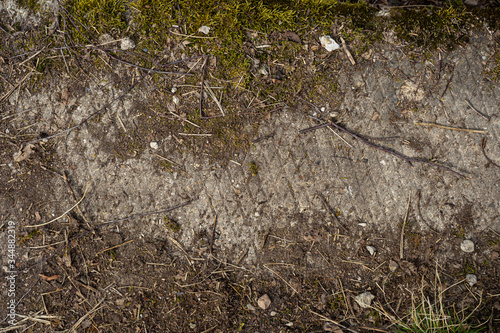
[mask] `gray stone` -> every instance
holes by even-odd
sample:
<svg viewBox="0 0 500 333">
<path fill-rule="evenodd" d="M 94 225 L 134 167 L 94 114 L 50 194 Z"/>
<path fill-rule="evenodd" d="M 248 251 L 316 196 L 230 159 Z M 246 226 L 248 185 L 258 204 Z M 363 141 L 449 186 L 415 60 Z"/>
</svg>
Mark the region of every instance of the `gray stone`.
<svg viewBox="0 0 500 333">
<path fill-rule="evenodd" d="M 258 306 L 262 309 L 266 310 L 270 305 L 271 304 L 271 300 L 267 294 L 264 294 L 259 298 L 257 302 L 258 302 Z"/>
<path fill-rule="evenodd" d="M 376 297 L 369 292 L 365 292 L 361 294 L 360 294 L 355 297 L 355 300 L 361 308 L 370 308 L 371 306 L 371 301 Z"/>
</svg>

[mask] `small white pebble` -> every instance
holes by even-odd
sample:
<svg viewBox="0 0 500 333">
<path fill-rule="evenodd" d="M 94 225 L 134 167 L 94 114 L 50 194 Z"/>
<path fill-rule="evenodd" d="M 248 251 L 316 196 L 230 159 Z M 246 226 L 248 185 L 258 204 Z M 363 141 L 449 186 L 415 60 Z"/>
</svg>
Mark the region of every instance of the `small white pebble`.
<svg viewBox="0 0 500 333">
<path fill-rule="evenodd" d="M 177 87 L 172 87 L 171 90 L 172 93 L 176 93 L 177 91 Z"/>
<path fill-rule="evenodd" d="M 271 310 L 270 315 L 274 317 L 275 316 L 277 315 L 277 312 L 273 311 L 272 312 Z"/>
<path fill-rule="evenodd" d="M 321 109 L 321 112 L 325 112 L 326 110 L 326 108 L 325 107 L 321 107 L 320 111 Z"/>
<path fill-rule="evenodd" d="M 121 49 L 125 51 L 131 49 L 133 49 L 135 46 L 135 44 L 130 38 L 126 37 L 121 40 L 121 46 L 120 44 Z"/>
<path fill-rule="evenodd" d="M 206 35 L 208 34 L 211 28 L 207 26 L 203 25 L 205 26 L 201 26 L 198 31 L 201 32 Z"/>
<path fill-rule="evenodd" d="M 340 48 L 340 45 L 333 40 L 329 35 L 324 35 L 326 36 L 321 36 L 319 39 L 322 46 L 329 52 L 333 51 Z"/>
<path fill-rule="evenodd" d="M 372 246 L 366 246 L 366 248 L 370 254 L 371 255 L 373 256 L 376 252 L 376 249 Z"/>
<path fill-rule="evenodd" d="M 472 286 L 477 283 L 477 279 L 476 275 L 472 274 L 467 274 L 465 278 L 467 282 L 468 282 L 470 286 Z"/>
<path fill-rule="evenodd" d="M 256 309 L 253 305 L 249 304 L 248 305 L 247 303 L 246 308 L 251 311 L 255 311 Z"/>
<path fill-rule="evenodd" d="M 265 310 L 270 306 L 271 302 L 271 301 L 268 295 L 266 294 L 265 294 L 259 298 L 257 302 L 258 302 L 258 306 L 262 309 Z"/>
<path fill-rule="evenodd" d="M 151 148 L 156 150 L 157 148 L 158 150 L 159 146 L 157 142 L 156 141 L 152 141 L 151 143 L 150 141 L 150 146 Z"/>
<path fill-rule="evenodd" d="M 474 252 L 474 243 L 470 240 L 464 240 L 460 245 L 461 250 L 468 253 Z"/>
<path fill-rule="evenodd" d="M 173 96 L 173 100 L 172 98 L 174 104 L 178 105 L 180 101 L 178 97 L 177 96 Z"/>
<path fill-rule="evenodd" d="M 362 227 L 366 227 L 368 225 L 365 223 L 358 223 L 358 225 Z"/>
</svg>

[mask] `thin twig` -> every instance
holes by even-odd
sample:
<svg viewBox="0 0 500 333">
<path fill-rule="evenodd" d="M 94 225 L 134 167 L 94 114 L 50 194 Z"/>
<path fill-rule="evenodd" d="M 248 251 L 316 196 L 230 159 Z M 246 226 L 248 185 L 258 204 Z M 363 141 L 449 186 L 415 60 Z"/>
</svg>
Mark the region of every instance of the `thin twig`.
<svg viewBox="0 0 500 333">
<path fill-rule="evenodd" d="M 342 43 L 343 48 L 349 60 L 354 67 L 356 64 L 356 63 L 353 57 L 347 47 L 347 45 L 345 41 L 341 36 L 340 39 Z"/>
<path fill-rule="evenodd" d="M 326 200 L 326 199 L 322 194 L 318 192 L 317 195 L 322 201 L 325 207 L 326 207 L 330 214 L 340 227 L 346 232 L 347 232 L 347 230 L 341 222 L 335 213 Z"/>
<path fill-rule="evenodd" d="M 185 118 L 183 118 L 180 116 L 171 111 L 169 111 L 170 113 L 182 121 L 185 121 L 190 124 L 198 128 L 200 128 L 200 126 L 192 122 Z"/>
<path fill-rule="evenodd" d="M 130 240 L 129 240 L 121 244 L 116 245 L 106 249 L 100 251 L 96 253 L 96 256 L 107 251 L 120 247 L 131 242 L 133 242 L 136 240 L 132 239 Z"/>
<path fill-rule="evenodd" d="M 211 255 L 213 251 L 213 247 L 215 239 L 215 234 L 217 222 L 217 215 L 215 215 L 213 225 L 212 231 L 212 235 L 210 245 L 210 253 Z"/>
<path fill-rule="evenodd" d="M 385 330 L 369 327 L 360 326 L 359 328 L 362 329 L 364 329 L 372 331 L 385 333 L 389 333 L 390 332 Z"/>
<path fill-rule="evenodd" d="M 346 263 L 355 264 L 359 265 L 368 270 L 371 272 L 375 271 L 374 270 L 364 264 L 360 262 L 352 261 L 341 259 L 341 261 Z"/>
<path fill-rule="evenodd" d="M 171 208 L 162 210 L 154 211 L 142 213 L 134 214 L 127 217 L 107 222 L 104 223 L 95 227 L 95 229 L 103 227 L 109 225 L 114 224 L 128 220 L 135 218 L 143 217 L 147 216 L 154 215 L 164 214 L 191 204 L 194 200 L 190 200 L 186 202 Z"/>
<path fill-rule="evenodd" d="M 489 121 L 491 120 L 491 117 L 485 115 L 476 109 L 468 99 L 466 98 L 465 100 L 469 107 L 479 115 L 486 120 Z"/>
<path fill-rule="evenodd" d="M 11 34 L 6 30 L 0 26 L 0 30 L 1 30 L 5 33 L 10 37 L 12 37 L 12 34 Z"/>
<path fill-rule="evenodd" d="M 355 148 L 344 139 L 334 130 L 329 126 L 328 125 L 327 127 L 328 123 L 326 123 L 327 128 L 342 141 L 348 146 L 352 149 L 354 149 Z M 321 121 L 321 118 L 318 118 L 310 116 L 309 117 L 316 120 Z M 323 127 L 322 125 L 321 127 Z"/>
<path fill-rule="evenodd" d="M 193 133 L 178 133 L 179 135 L 186 136 L 196 136 L 209 137 L 213 135 L 211 134 L 207 134 L 199 133 L 201 134 Z"/>
<path fill-rule="evenodd" d="M 417 204 L 416 202 L 418 213 L 420 218 L 428 228 L 434 232 L 439 234 L 439 232 L 429 225 L 423 217 L 421 213 L 420 207 L 420 203 L 421 191 L 419 190 L 417 190 Z"/>
<path fill-rule="evenodd" d="M 369 146 L 373 148 L 378 149 L 404 160 L 412 167 L 412 162 L 416 162 L 433 166 L 449 171 L 463 178 L 470 179 L 470 178 L 447 167 L 442 165 L 427 161 L 417 158 L 409 157 L 397 152 L 383 146 L 372 143 L 372 142 L 360 135 L 350 131 L 332 121 L 298 131 L 299 133 L 303 133 L 320 128 L 326 126 L 332 126 L 340 130 L 361 141 Z"/>
<path fill-rule="evenodd" d="M 213 91 L 209 85 L 206 85 L 206 89 L 209 94 L 212 98 L 220 110 L 223 117 L 225 115 L 224 111 L 220 102 L 215 95 Z"/>
<path fill-rule="evenodd" d="M 499 165 L 489 158 L 486 154 L 485 149 L 487 141 L 487 139 L 488 138 L 484 137 L 481 142 L 481 149 L 483 154 L 489 163 L 495 166 L 500 168 L 500 165 Z"/>
<path fill-rule="evenodd" d="M 73 198 L 76 203 L 78 200 L 74 191 L 70 183 L 66 173 L 63 173 L 63 178 L 68 186 L 71 192 Z M 90 226 L 90 225 L 88 221 L 78 205 L 77 204 L 76 208 L 78 212 L 86 223 Z M 52 171 L 48 168 L 45 169 Z M 58 174 L 57 171 L 56 173 Z"/>
<path fill-rule="evenodd" d="M 169 163 L 176 165 L 178 165 L 178 164 L 167 158 L 155 153 L 152 154 L 156 156 L 157 156 L 157 157 L 166 161 Z"/>
<path fill-rule="evenodd" d="M 344 288 L 342 282 L 340 278 L 338 278 L 339 284 L 340 284 L 340 288 L 342 293 L 344 302 L 347 308 L 347 312 L 349 312 L 350 311 L 354 319 L 356 317 L 353 311 L 351 303 L 348 297 L 346 296 Z"/>
<path fill-rule="evenodd" d="M 203 101 L 204 85 L 204 81 L 206 69 L 206 65 L 208 60 L 208 57 L 205 57 L 205 60 L 202 66 L 202 71 L 201 86 L 200 91 L 199 110 L 200 116 L 202 119 L 206 117 L 203 116 L 202 107 Z"/>
<path fill-rule="evenodd" d="M 450 78 L 448 80 L 444 90 L 443 91 L 440 97 L 440 101 L 443 98 L 453 78 L 454 74 L 454 72 L 452 72 Z"/>
<path fill-rule="evenodd" d="M 443 125 L 438 124 L 434 123 L 418 122 L 413 123 L 416 125 L 425 126 L 436 127 L 438 128 L 451 130 L 468 132 L 475 133 L 485 133 L 485 131 L 483 130 L 470 129 L 464 128 L 460 128 Z"/>
<path fill-rule="evenodd" d="M 29 57 L 20 63 L 16 64 L 16 65 L 20 66 L 32 59 L 38 55 L 46 49 L 44 48 L 42 48 L 42 49 L 38 51 L 34 54 Z"/>
<path fill-rule="evenodd" d="M 406 211 L 405 216 L 403 220 L 402 231 L 401 229 L 400 246 L 400 259 L 403 260 L 404 258 L 404 233 L 406 224 L 408 217 L 410 205 L 411 198 L 410 193 L 408 197 L 408 202 Z"/>
<path fill-rule="evenodd" d="M 187 37 L 185 39 L 189 38 L 206 39 L 216 39 L 217 37 L 206 36 L 202 36 L 188 35 L 175 32 L 171 30 L 169 32 L 173 34 L 178 35 L 183 37 Z"/>
<path fill-rule="evenodd" d="M 439 57 L 438 70 L 437 81 L 439 81 L 441 76 L 442 64 L 442 57 L 441 53 L 439 53 Z"/>
</svg>

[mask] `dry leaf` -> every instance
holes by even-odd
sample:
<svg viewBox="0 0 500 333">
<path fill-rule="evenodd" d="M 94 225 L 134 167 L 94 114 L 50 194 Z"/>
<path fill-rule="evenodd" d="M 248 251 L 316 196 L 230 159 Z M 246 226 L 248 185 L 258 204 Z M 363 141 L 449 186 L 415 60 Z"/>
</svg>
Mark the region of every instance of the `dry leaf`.
<svg viewBox="0 0 500 333">
<path fill-rule="evenodd" d="M 34 151 L 33 152 L 34 145 L 32 144 L 28 144 L 22 148 L 17 152 L 13 154 L 13 158 L 14 162 L 20 162 L 27 159 Z"/>
<path fill-rule="evenodd" d="M 300 38 L 297 34 L 293 32 L 288 31 L 284 33 L 283 32 L 283 36 L 287 38 L 289 40 L 298 43 L 302 43 L 301 39 Z"/>
<path fill-rule="evenodd" d="M 51 277 L 42 274 L 38 274 L 42 279 L 46 281 L 50 281 L 58 279 L 60 276 L 61 275 L 57 275 L 49 276 Z"/>
</svg>

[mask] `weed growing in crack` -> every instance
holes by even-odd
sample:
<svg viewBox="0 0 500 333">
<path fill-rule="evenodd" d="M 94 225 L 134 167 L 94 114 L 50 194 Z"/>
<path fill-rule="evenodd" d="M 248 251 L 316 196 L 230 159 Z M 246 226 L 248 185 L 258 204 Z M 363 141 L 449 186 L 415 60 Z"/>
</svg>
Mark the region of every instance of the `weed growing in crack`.
<svg viewBox="0 0 500 333">
<path fill-rule="evenodd" d="M 429 286 L 422 277 L 422 283 L 418 294 L 410 290 L 411 298 L 411 306 L 407 312 L 406 316 L 402 318 L 396 318 L 391 315 L 381 306 L 373 306 L 382 314 L 389 318 L 393 323 L 395 327 L 395 332 L 402 333 L 412 332 L 421 333 L 472 333 L 483 332 L 486 328 L 484 323 L 472 324 L 473 316 L 482 304 L 482 299 L 481 295 L 471 295 L 479 301 L 475 308 L 471 310 L 464 307 L 458 311 L 458 304 L 445 305 L 445 293 L 452 288 L 465 282 L 465 280 L 461 280 L 448 287 L 444 286 L 440 279 L 436 264 L 434 283 Z"/>
</svg>

